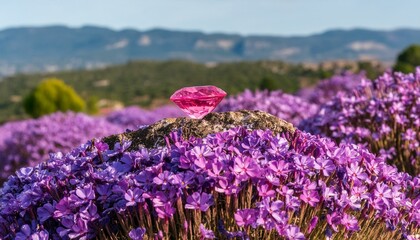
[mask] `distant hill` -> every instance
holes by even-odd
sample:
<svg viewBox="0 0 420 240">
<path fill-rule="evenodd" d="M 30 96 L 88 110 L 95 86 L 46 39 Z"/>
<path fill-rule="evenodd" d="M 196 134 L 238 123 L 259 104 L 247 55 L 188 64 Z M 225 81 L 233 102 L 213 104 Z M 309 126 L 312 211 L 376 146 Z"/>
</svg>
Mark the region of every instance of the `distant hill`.
<svg viewBox="0 0 420 240">
<path fill-rule="evenodd" d="M 50 26 L 48 27 L 28 27 L 12 28 L 0 31 L 0 76 L 12 75 L 18 72 L 47 71 L 47 72 L 80 68 L 85 69 L 97 68 L 138 59 L 155 60 L 180 59 L 202 62 L 219 62 L 268 59 L 269 60 L 280 60 L 292 62 L 315 62 L 335 60 L 359 60 L 374 59 L 386 62 L 393 62 L 397 53 L 409 45 L 415 43 L 420 43 L 420 30 L 402 29 L 391 31 L 378 31 L 361 29 L 347 30 L 335 30 L 310 36 L 292 37 L 268 36 L 245 36 L 229 34 L 207 34 L 200 32 L 174 31 L 159 29 L 145 31 L 127 30 L 115 31 L 110 29 L 90 26 L 79 28 L 72 28 L 61 26 Z"/>
</svg>

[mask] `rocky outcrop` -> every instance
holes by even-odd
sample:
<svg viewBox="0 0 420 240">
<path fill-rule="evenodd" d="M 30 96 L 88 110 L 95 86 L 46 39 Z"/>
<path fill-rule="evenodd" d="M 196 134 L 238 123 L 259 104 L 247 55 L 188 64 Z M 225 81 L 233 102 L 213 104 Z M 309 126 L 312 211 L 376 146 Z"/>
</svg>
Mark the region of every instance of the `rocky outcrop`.
<svg viewBox="0 0 420 240">
<path fill-rule="evenodd" d="M 279 133 L 287 131 L 293 133 L 295 130 L 293 125 L 268 113 L 260 111 L 255 111 L 244 110 L 233 112 L 210 113 L 202 119 L 193 119 L 185 117 L 177 118 L 167 118 L 137 130 L 120 134 L 108 136 L 103 139 L 110 147 L 112 149 L 116 142 L 120 142 L 123 140 L 130 140 L 132 143 L 130 148 L 133 150 L 143 147 L 150 148 L 165 145 L 165 136 L 168 136 L 172 132 L 181 129 L 183 138 L 187 139 L 191 137 L 196 137 L 201 138 L 206 136 L 206 135 L 222 131 L 239 126 L 244 126 L 251 129 L 268 129 L 275 133 Z"/>
</svg>

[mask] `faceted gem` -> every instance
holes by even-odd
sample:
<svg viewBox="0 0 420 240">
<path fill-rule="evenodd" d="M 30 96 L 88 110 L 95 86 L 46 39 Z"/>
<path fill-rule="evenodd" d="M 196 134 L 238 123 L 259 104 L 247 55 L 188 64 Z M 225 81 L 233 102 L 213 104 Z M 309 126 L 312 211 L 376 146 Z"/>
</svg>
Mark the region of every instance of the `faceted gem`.
<svg viewBox="0 0 420 240">
<path fill-rule="evenodd" d="M 215 109 L 215 108 L 227 94 L 221 89 L 214 86 L 195 86 L 191 87 L 186 87 L 176 91 L 169 99 L 176 104 L 189 116 L 194 119 L 200 119 L 202 118 Z"/>
</svg>

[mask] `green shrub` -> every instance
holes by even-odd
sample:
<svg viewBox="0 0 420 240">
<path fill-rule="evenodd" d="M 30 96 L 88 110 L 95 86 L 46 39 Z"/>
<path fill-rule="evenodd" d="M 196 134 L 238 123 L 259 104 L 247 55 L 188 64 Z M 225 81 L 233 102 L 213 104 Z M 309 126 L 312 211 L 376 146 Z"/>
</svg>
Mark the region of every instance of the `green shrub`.
<svg viewBox="0 0 420 240">
<path fill-rule="evenodd" d="M 261 81 L 259 87 L 260 90 L 268 90 L 272 91 L 273 90 L 277 90 L 281 88 L 281 82 L 277 79 L 276 79 L 269 77 L 263 77 Z"/>
<path fill-rule="evenodd" d="M 27 113 L 33 117 L 37 117 L 59 111 L 70 111 L 79 112 L 85 110 L 86 104 L 84 100 L 75 92 L 73 88 L 65 84 L 62 80 L 55 78 L 49 78 L 44 80 L 36 86 L 24 100 L 24 108 Z"/>
<path fill-rule="evenodd" d="M 416 66 L 420 66 L 420 45 L 411 45 L 400 53 L 397 58 L 397 61 L 394 67 L 395 72 L 396 71 L 400 71 L 405 73 L 409 73 L 414 71 Z"/>
</svg>

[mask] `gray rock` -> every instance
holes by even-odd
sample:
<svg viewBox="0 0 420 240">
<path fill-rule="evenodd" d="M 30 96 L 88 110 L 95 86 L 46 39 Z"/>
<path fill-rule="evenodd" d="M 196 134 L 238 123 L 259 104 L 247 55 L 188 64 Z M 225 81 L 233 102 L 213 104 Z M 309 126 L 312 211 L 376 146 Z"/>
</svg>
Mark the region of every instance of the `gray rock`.
<svg viewBox="0 0 420 240">
<path fill-rule="evenodd" d="M 131 148 L 130 150 L 135 150 L 141 147 L 151 148 L 165 145 L 165 136 L 168 136 L 172 132 L 181 129 L 183 138 L 187 139 L 193 136 L 195 137 L 202 138 L 210 134 L 227 130 L 234 127 L 243 126 L 250 129 L 260 129 L 264 130 L 269 129 L 274 133 L 278 133 L 286 131 L 293 133 L 295 129 L 293 125 L 268 113 L 260 111 L 256 111 L 242 110 L 242 111 L 214 113 L 210 113 L 202 119 L 193 119 L 185 117 L 177 118 L 167 118 L 159 121 L 144 128 L 139 129 L 135 131 L 105 137 L 103 140 L 113 149 L 116 142 L 121 142 L 123 139 L 132 141 Z"/>
</svg>

